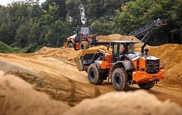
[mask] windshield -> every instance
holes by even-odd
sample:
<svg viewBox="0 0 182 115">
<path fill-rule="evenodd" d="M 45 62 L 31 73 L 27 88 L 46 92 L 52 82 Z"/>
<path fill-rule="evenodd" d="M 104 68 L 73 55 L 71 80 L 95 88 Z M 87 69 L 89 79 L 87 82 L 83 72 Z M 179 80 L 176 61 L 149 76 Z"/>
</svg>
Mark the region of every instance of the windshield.
<svg viewBox="0 0 182 115">
<path fill-rule="evenodd" d="M 135 44 L 130 44 L 128 47 L 129 52 L 134 52 L 134 48 Z"/>
<path fill-rule="evenodd" d="M 128 54 L 126 53 L 134 52 L 134 44 L 120 44 L 120 49 L 121 53 Z"/>
<path fill-rule="evenodd" d="M 81 34 L 85 35 L 89 35 L 89 28 L 81 28 Z"/>
</svg>

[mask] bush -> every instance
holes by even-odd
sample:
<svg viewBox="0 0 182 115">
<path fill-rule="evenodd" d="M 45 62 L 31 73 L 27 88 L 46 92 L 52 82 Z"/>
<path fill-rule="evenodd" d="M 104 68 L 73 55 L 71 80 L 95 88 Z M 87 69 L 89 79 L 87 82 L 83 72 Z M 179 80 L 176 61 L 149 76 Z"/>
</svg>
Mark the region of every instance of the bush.
<svg viewBox="0 0 182 115">
<path fill-rule="evenodd" d="M 0 41 L 0 52 L 3 53 L 12 53 L 13 51 L 13 49 L 11 47 L 4 43 Z"/>
</svg>

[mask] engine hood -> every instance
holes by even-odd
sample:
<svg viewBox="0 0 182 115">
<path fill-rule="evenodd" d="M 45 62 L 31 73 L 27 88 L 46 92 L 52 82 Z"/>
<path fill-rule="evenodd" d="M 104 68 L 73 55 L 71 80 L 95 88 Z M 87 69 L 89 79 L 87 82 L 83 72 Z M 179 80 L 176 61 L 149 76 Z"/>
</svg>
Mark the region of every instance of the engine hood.
<svg viewBox="0 0 182 115">
<path fill-rule="evenodd" d="M 160 59 L 154 56 L 147 55 L 146 54 L 145 59 L 150 60 L 158 60 Z"/>
<path fill-rule="evenodd" d="M 67 38 L 68 39 L 72 38 L 73 40 L 76 36 L 76 34 L 73 35 Z"/>
<path fill-rule="evenodd" d="M 140 52 L 135 52 L 133 53 L 129 53 L 124 55 L 129 59 L 133 61 L 136 60 L 141 57 L 146 59 L 147 60 L 158 60 L 160 59 L 154 56 L 146 55 L 145 55 Z"/>
</svg>

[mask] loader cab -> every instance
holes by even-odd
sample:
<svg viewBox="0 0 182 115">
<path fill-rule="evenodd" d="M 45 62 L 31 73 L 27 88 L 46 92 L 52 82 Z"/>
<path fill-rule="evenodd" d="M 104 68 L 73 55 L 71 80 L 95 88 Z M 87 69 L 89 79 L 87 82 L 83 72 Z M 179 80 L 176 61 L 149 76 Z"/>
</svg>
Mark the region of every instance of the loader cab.
<svg viewBox="0 0 182 115">
<path fill-rule="evenodd" d="M 81 35 L 85 35 L 85 36 L 90 34 L 90 32 L 89 27 L 75 27 L 77 28 L 73 28 L 72 32 L 73 30 L 72 34 L 76 34 L 77 36 Z"/>
<path fill-rule="evenodd" d="M 82 41 L 82 36 L 88 36 L 90 31 L 88 27 L 76 27 L 74 31 L 74 34 L 76 34 L 75 41 L 75 42 L 79 42 Z"/>
<path fill-rule="evenodd" d="M 134 52 L 134 45 L 138 42 L 130 41 L 112 41 L 111 44 L 113 57 L 112 60 L 113 58 L 112 62 L 114 63 L 118 61 L 123 61 L 125 58 L 125 54 L 132 53 Z"/>
<path fill-rule="evenodd" d="M 88 36 L 90 32 L 89 28 L 87 27 L 81 27 L 81 34 L 85 36 Z"/>
</svg>

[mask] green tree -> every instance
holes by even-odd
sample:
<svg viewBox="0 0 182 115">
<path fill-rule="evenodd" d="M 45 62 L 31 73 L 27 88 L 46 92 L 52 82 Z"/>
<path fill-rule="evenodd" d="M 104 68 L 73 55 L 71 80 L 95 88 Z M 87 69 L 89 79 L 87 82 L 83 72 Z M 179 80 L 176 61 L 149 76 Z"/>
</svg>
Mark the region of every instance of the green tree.
<svg viewBox="0 0 182 115">
<path fill-rule="evenodd" d="M 42 45 L 43 43 L 39 40 L 41 33 L 41 28 L 40 28 L 38 23 L 35 22 L 32 26 L 30 32 L 30 44 Z"/>
<path fill-rule="evenodd" d="M 75 1 L 71 0 L 66 0 L 66 4 L 67 14 L 67 19 L 71 26 L 76 27 L 77 25 L 81 26 L 82 25 L 82 21 L 81 18 L 82 20 L 82 16 L 83 10 L 82 12 L 83 8 L 82 10 L 83 7 L 80 1 L 81 0 L 73 0 Z"/>
<path fill-rule="evenodd" d="M 158 29 L 153 31 L 151 38 L 158 42 L 153 43 L 155 44 L 155 45 L 168 42 L 177 42 L 175 37 L 172 41 L 168 38 L 172 37 L 170 33 L 171 29 L 176 27 L 175 21 L 171 20 L 171 16 L 173 17 L 174 13 L 177 17 L 180 17 L 175 14 L 177 13 L 176 9 L 180 8 L 178 5 L 178 0 L 170 1 L 172 0 L 152 0 L 148 1 L 144 0 L 134 0 L 136 1 L 128 2 L 126 5 L 122 7 L 122 11 L 121 12 L 119 11 L 118 10 L 117 15 L 114 20 L 116 24 L 120 33 L 123 34 L 128 34 L 134 30 L 135 30 L 151 21 L 152 20 L 156 20 L 157 18 L 161 18 L 168 19 L 168 26 L 157 28 Z"/>
<path fill-rule="evenodd" d="M 86 6 L 85 5 L 86 13 L 85 12 L 88 23 L 92 23 L 92 21 L 99 19 L 101 17 L 103 17 L 108 20 L 113 20 L 113 19 L 115 16 L 115 12 L 116 10 L 121 11 L 121 6 L 125 4 L 127 2 L 131 0 L 88 0 L 88 2 Z"/>
<path fill-rule="evenodd" d="M 99 35 L 104 35 L 113 34 L 114 32 L 114 28 L 113 30 L 114 26 L 114 22 L 113 21 L 109 21 L 105 19 L 102 17 L 97 20 L 93 21 L 90 27 L 91 27 L 92 31 L 92 33 L 95 33 Z"/>
<path fill-rule="evenodd" d="M 12 41 L 11 35 L 12 37 L 9 26 L 5 23 L 3 23 L 2 25 L 1 23 L 0 30 L 0 41 L 1 41 L 9 45 L 13 42 L 15 41 L 13 39 Z"/>
<path fill-rule="evenodd" d="M 182 14 L 181 16 L 182 8 L 182 0 L 177 0 L 173 3 L 176 5 L 173 5 L 171 10 L 168 11 L 169 17 L 169 22 L 167 23 L 171 24 L 169 26 L 169 30 L 171 34 L 171 37 L 170 42 L 176 42 L 180 44 L 182 43 Z"/>
<path fill-rule="evenodd" d="M 44 10 L 48 11 L 50 7 L 48 6 L 50 5 L 55 6 L 55 4 L 56 4 L 58 8 L 56 14 L 54 16 L 56 20 L 59 20 L 60 19 L 65 21 L 66 19 L 66 3 L 65 2 L 67 1 L 63 0 L 45 0 L 47 1 L 43 3 L 42 6 Z"/>
<path fill-rule="evenodd" d="M 21 25 L 17 30 L 15 38 L 16 39 L 18 44 L 21 48 L 26 47 L 28 46 L 30 42 L 29 35 L 30 28 L 29 27 L 25 25 Z"/>
<path fill-rule="evenodd" d="M 59 20 L 54 23 L 56 24 L 52 24 L 51 29 L 49 29 L 47 35 L 46 33 L 45 37 L 47 43 L 47 46 L 58 47 L 62 46 L 64 43 L 69 34 L 69 29 L 67 25 L 61 20 Z"/>
</svg>

